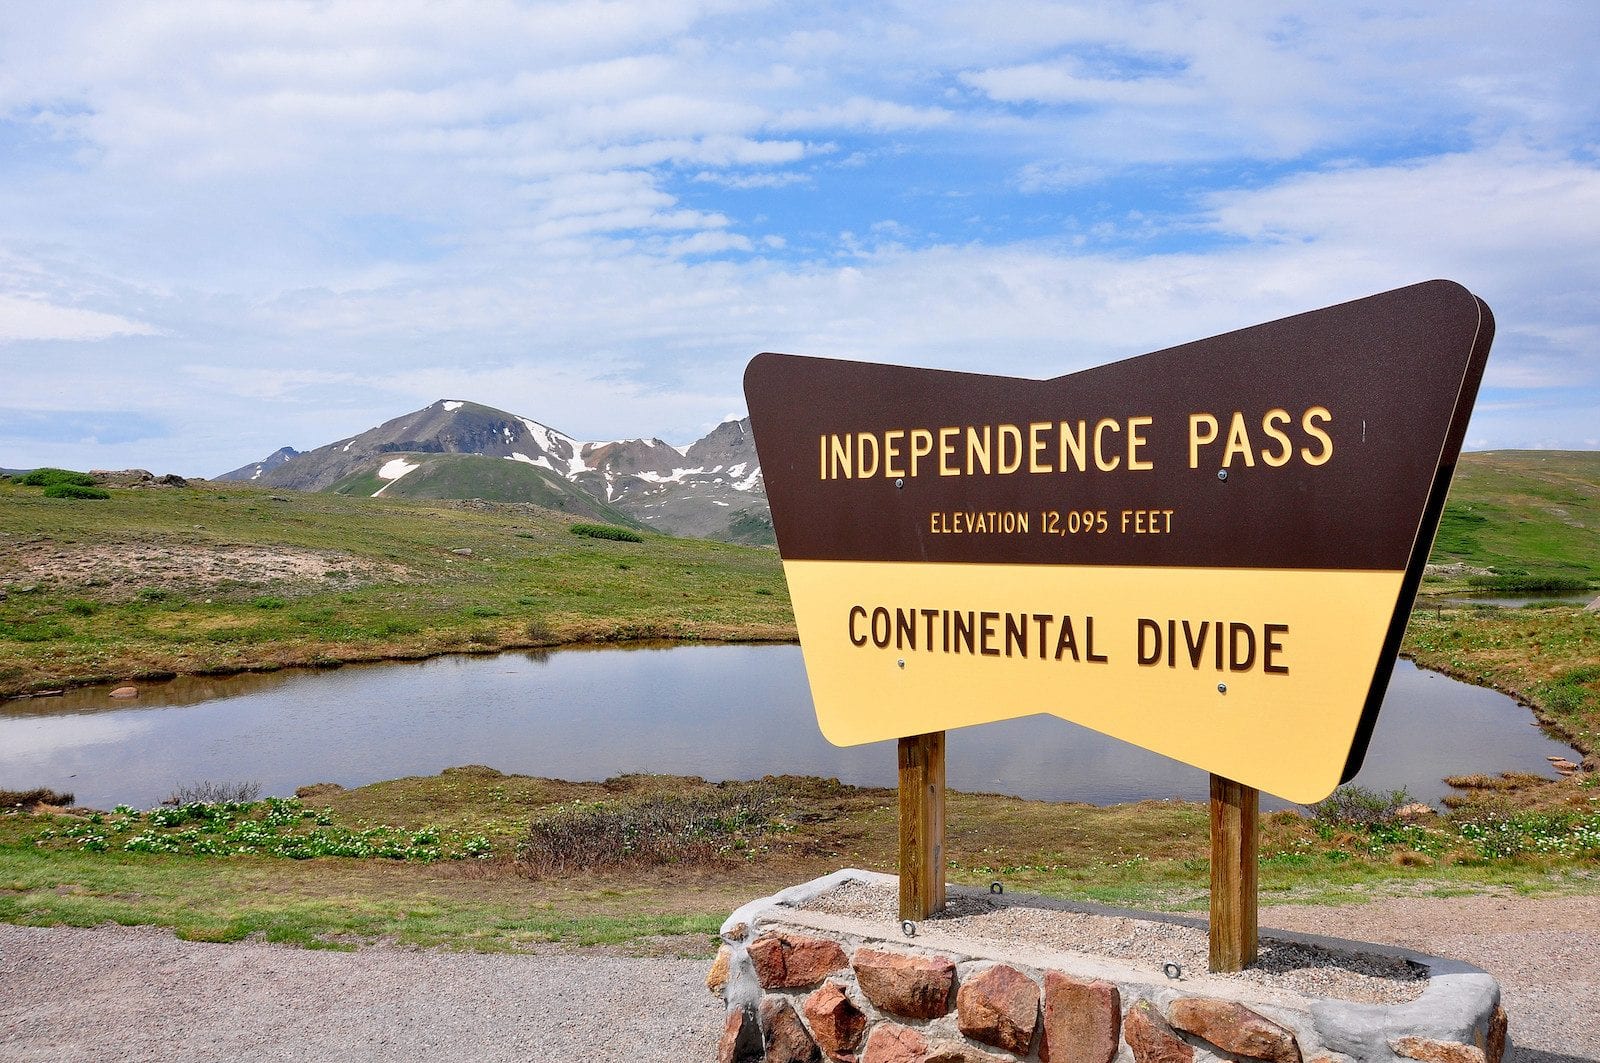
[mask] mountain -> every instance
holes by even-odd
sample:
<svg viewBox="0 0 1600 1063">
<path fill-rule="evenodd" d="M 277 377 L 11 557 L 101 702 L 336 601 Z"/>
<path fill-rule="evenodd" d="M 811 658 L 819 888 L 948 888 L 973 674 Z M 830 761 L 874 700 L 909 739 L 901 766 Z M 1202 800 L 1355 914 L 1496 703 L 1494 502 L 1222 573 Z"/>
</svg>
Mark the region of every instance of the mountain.
<svg viewBox="0 0 1600 1063">
<path fill-rule="evenodd" d="M 748 420 L 727 422 L 682 450 L 656 438 L 585 443 L 532 419 L 464 400 L 442 400 L 361 433 L 300 454 L 286 448 L 269 458 L 222 476 L 286 489 L 419 498 L 474 498 L 535 503 L 593 519 L 651 528 L 667 534 L 753 543 L 772 543 L 771 521 Z"/>
<path fill-rule="evenodd" d="M 262 460 L 214 477 L 214 479 L 222 481 L 251 481 L 258 480 L 266 473 L 276 468 L 300 453 L 292 447 L 285 446 Z"/>
</svg>

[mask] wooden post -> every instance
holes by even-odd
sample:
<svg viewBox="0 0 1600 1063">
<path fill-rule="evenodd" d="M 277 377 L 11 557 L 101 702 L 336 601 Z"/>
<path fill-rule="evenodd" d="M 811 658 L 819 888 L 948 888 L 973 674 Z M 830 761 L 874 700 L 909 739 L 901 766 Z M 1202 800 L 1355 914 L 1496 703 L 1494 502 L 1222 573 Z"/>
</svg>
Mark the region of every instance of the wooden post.
<svg viewBox="0 0 1600 1063">
<path fill-rule="evenodd" d="M 902 920 L 919 921 L 943 909 L 945 902 L 945 885 L 943 848 L 945 812 L 945 734 L 943 731 L 902 738 L 898 740 L 899 826 L 899 913 Z"/>
<path fill-rule="evenodd" d="M 1210 898 L 1209 965 L 1212 972 L 1234 972 L 1242 969 L 1256 960 L 1258 923 L 1257 898 L 1259 790 L 1213 774 L 1210 778 Z"/>
</svg>

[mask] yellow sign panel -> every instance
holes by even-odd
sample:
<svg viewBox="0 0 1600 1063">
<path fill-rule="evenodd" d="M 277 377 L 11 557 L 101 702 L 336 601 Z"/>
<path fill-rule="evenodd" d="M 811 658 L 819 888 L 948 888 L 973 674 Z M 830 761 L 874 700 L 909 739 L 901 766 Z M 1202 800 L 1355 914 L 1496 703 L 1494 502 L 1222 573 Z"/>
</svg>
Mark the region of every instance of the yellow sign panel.
<svg viewBox="0 0 1600 1063">
<path fill-rule="evenodd" d="M 745 388 L 820 725 L 828 739 L 847 746 L 1044 712 L 1054 714 L 1293 801 L 1316 801 L 1359 769 L 1439 517 L 1493 333 L 1489 308 L 1459 285 L 1438 280 L 1045 382 L 770 354 L 752 360 Z"/>
<path fill-rule="evenodd" d="M 1050 713 L 1231 778 L 1249 777 L 1258 788 L 1298 801 L 1315 801 L 1337 786 L 1389 620 L 1371 601 L 1393 601 L 1402 581 L 1399 573 L 795 561 L 784 562 L 821 730 L 834 744 L 851 745 L 1037 713 Z M 1340 646 L 1337 655 L 1313 649 Z"/>
</svg>

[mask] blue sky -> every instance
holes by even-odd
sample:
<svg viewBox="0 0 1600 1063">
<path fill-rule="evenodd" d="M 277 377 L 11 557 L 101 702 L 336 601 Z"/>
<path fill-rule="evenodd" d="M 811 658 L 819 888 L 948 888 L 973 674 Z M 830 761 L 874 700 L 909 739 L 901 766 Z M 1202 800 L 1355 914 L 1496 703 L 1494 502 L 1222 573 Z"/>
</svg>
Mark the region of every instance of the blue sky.
<svg viewBox="0 0 1600 1063">
<path fill-rule="evenodd" d="M 1600 4 L 1573 2 L 1284 5 L 1267 3 L 913 4 L 366 2 L 55 3 L 18 0 L 0 9 L 0 467 L 60 464 L 214 475 L 288 445 L 309 449 L 441 398 L 468 398 L 534 417 L 582 439 L 648 435 L 686 443 L 742 408 L 741 369 L 754 352 L 776 350 L 1045 377 L 1442 275 L 1487 299 L 1500 326 L 1468 446 L 1600 448 L 1600 72 Z"/>
</svg>

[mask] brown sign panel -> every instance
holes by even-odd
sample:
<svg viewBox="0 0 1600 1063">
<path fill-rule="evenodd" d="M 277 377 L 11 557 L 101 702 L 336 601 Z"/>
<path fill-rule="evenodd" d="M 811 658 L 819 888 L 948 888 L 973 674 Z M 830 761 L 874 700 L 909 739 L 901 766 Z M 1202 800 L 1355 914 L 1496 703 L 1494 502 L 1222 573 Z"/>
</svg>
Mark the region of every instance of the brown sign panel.
<svg viewBox="0 0 1600 1063">
<path fill-rule="evenodd" d="M 1487 305 L 1457 284 L 1436 280 L 1050 380 L 1041 381 L 774 354 L 757 355 L 746 370 L 746 396 L 822 731 L 837 744 L 854 744 L 1047 711 L 1294 801 L 1318 799 L 1359 769 L 1457 459 L 1494 328 Z"/>
</svg>

